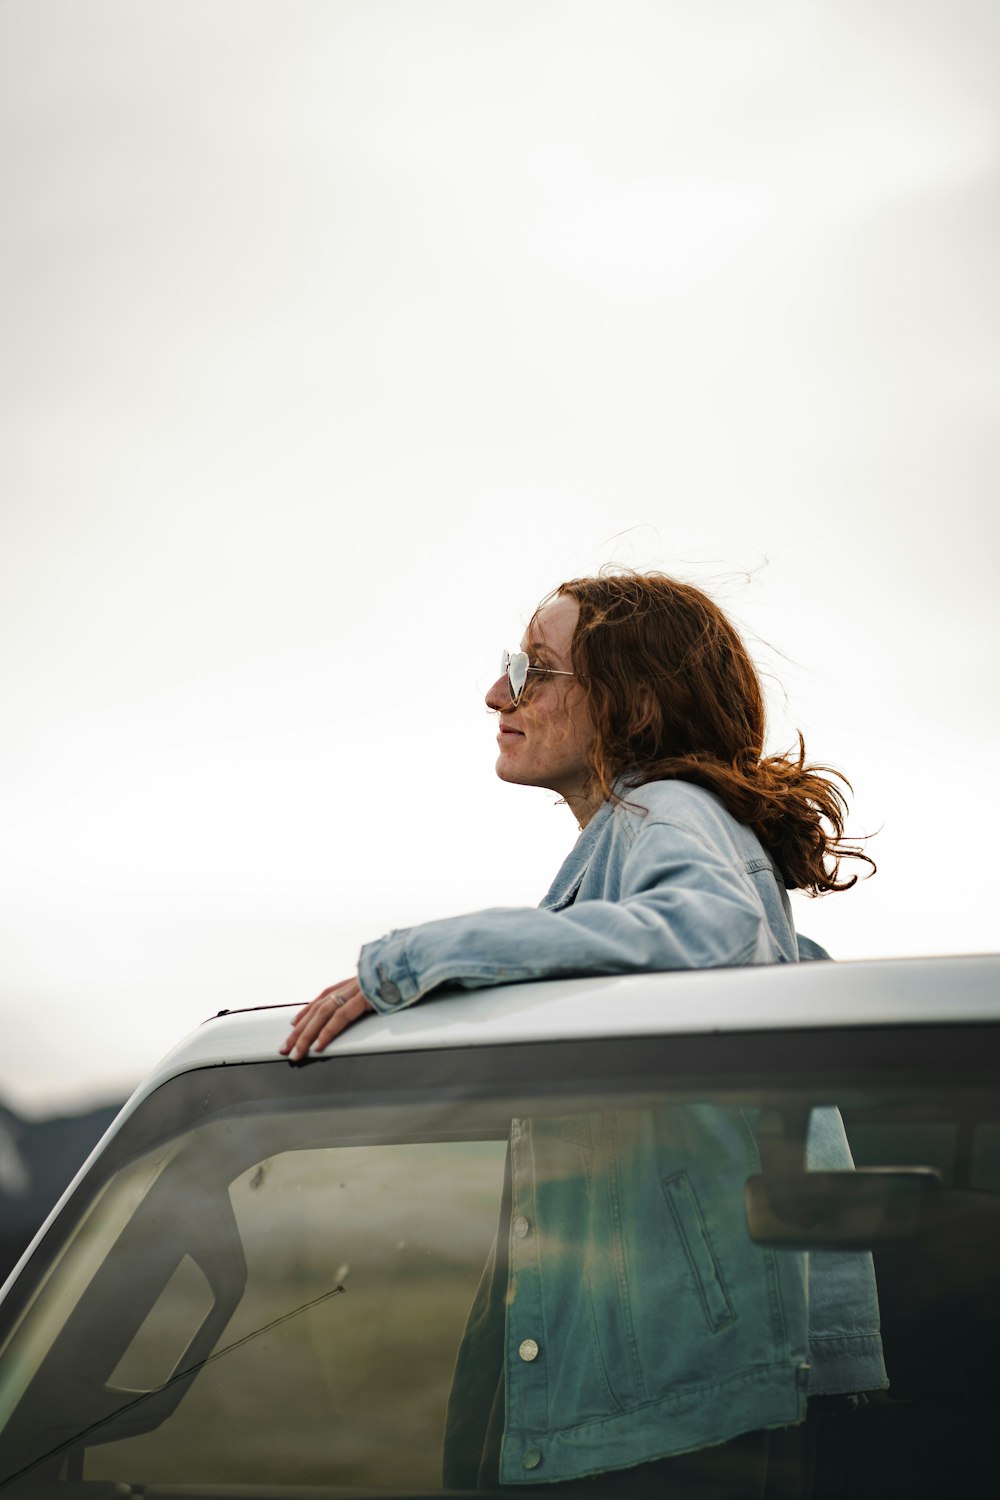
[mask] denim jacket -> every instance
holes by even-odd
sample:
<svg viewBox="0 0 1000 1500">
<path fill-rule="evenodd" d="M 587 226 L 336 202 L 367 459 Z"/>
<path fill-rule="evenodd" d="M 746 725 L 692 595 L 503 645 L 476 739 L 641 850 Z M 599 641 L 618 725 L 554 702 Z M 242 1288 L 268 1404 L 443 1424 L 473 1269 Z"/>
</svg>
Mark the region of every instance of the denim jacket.
<svg viewBox="0 0 1000 1500">
<path fill-rule="evenodd" d="M 750 1242 L 742 1209 L 743 1182 L 760 1167 L 752 1112 L 706 1104 L 513 1122 L 511 1140 L 512 1193 L 504 1361 L 506 1411 L 499 1477 L 506 1484 L 550 1482 L 623 1467 L 725 1441 L 745 1431 L 800 1422 L 808 1395 L 858 1392 L 886 1386 L 872 1259 L 867 1253 L 768 1251 Z M 538 909 L 494 909 L 397 931 L 361 950 L 360 980 L 376 1009 L 386 1012 L 411 1004 L 443 984 L 474 987 L 556 976 L 794 962 L 801 956 L 783 883 L 752 831 L 732 819 L 715 796 L 689 783 L 649 783 L 602 807 L 587 825 Z M 808 1166 L 847 1170 L 854 1164 L 837 1110 L 814 1110 L 807 1143 Z M 822 953 L 803 941 L 803 957 Z"/>
<path fill-rule="evenodd" d="M 714 795 L 687 782 L 654 782 L 626 794 L 627 801 L 604 804 L 587 824 L 539 908 L 493 908 L 393 932 L 360 950 L 360 986 L 378 1011 L 389 1012 L 411 1004 L 442 984 L 472 988 L 550 977 L 701 968 L 793 961 L 798 957 L 788 898 L 767 854 L 749 829 L 735 822 Z"/>
</svg>

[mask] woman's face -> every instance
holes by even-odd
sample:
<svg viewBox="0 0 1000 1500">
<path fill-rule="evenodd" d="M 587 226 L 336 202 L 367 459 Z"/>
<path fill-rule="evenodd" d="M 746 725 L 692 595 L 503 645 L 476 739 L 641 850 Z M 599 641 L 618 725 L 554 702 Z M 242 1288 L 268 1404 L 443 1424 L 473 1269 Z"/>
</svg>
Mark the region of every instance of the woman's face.
<svg viewBox="0 0 1000 1500">
<path fill-rule="evenodd" d="M 596 737 L 583 688 L 572 676 L 540 676 L 529 672 L 527 685 L 517 705 L 513 705 L 506 675 L 496 680 L 486 697 L 487 706 L 499 713 L 497 776 L 514 784 L 544 787 L 556 792 L 570 805 L 582 825 L 595 811 L 586 802 L 587 758 Z M 572 673 L 571 644 L 579 613 L 578 601 L 568 595 L 558 595 L 536 613 L 521 643 L 531 666 L 547 667 Z"/>
</svg>

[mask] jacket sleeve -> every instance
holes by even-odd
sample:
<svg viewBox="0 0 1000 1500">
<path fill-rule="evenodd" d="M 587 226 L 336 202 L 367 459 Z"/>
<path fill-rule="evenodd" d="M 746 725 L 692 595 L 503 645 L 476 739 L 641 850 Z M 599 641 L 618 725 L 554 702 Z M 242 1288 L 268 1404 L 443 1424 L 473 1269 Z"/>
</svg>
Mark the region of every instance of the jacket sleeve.
<svg viewBox="0 0 1000 1500">
<path fill-rule="evenodd" d="M 698 833 L 673 823 L 645 818 L 624 863 L 618 900 L 581 900 L 563 909 L 495 908 L 398 930 L 362 948 L 359 963 L 360 986 L 377 1010 L 388 1013 L 412 1004 L 440 986 L 475 988 L 545 978 L 731 966 L 774 961 L 764 913 L 748 878 Z"/>
</svg>

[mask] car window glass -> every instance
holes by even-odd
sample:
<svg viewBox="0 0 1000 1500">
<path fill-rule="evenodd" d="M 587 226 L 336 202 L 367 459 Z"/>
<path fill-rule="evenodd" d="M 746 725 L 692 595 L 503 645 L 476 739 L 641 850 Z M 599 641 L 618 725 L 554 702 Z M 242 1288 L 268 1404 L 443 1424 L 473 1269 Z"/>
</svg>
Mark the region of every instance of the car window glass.
<svg viewBox="0 0 1000 1500">
<path fill-rule="evenodd" d="M 197 1331 L 203 1324 L 213 1305 L 212 1292 L 205 1275 L 190 1256 L 184 1255 L 132 1339 L 110 1377 L 109 1385 L 127 1391 L 144 1392 L 163 1385 L 179 1366 Z"/>
<path fill-rule="evenodd" d="M 883 1174 L 917 1198 L 911 1227 L 871 1245 L 889 1388 L 867 1390 L 863 1406 L 833 1410 L 813 1455 L 834 1495 L 847 1450 L 874 1475 L 902 1475 L 913 1494 L 959 1442 L 967 1465 L 987 1460 L 985 1413 L 998 1394 L 990 1338 L 1000 1293 L 1000 1100 L 981 1039 L 951 1050 L 943 1083 L 921 1061 L 917 1077 L 809 1077 L 809 1063 L 831 1073 L 822 1042 L 796 1044 L 757 1066 L 745 1038 L 713 1081 L 706 1051 L 692 1057 L 681 1041 L 514 1048 L 475 1071 L 447 1057 L 314 1068 L 304 1077 L 280 1065 L 217 1070 L 210 1096 L 178 1079 L 139 1113 L 93 1188 L 69 1208 L 62 1241 L 7 1339 L 6 1425 L 0 1427 L 0 1481 L 69 1485 L 194 1486 L 197 1494 L 252 1484 L 262 1493 L 438 1493 L 465 1461 L 454 1412 L 488 1420 L 501 1368 L 506 1318 L 531 1255 L 562 1269 L 560 1303 L 519 1335 L 514 1355 L 527 1374 L 543 1370 L 555 1406 L 575 1380 L 610 1410 L 641 1410 L 636 1381 L 680 1379 L 673 1352 L 686 1340 L 700 1352 L 702 1385 L 726 1378 L 726 1344 L 757 1318 L 764 1329 L 783 1288 L 812 1267 L 860 1264 L 868 1249 L 826 1242 L 862 1222 L 844 1179 L 872 1167 L 877 1231 L 900 1207 Z M 589 1372 L 558 1355 L 561 1332 L 585 1305 L 594 1362 Z M 633 1283 L 657 1292 L 630 1331 L 621 1318 Z M 518 1163 L 530 1160 L 538 1211 L 520 1212 Z M 755 1184 L 773 1229 L 760 1231 L 750 1207 Z M 610 1193 L 615 1213 L 593 1217 Z M 819 1199 L 802 1193 L 828 1176 Z"/>
</svg>

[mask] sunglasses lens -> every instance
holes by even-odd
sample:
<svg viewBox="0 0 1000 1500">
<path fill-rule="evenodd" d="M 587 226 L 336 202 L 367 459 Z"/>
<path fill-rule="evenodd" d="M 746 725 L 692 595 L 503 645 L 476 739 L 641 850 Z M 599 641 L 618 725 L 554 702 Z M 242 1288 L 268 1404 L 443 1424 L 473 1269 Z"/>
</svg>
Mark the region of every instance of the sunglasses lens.
<svg viewBox="0 0 1000 1500">
<path fill-rule="evenodd" d="M 517 703 L 523 691 L 527 679 L 528 667 L 528 655 L 523 652 L 508 653 L 504 651 L 502 659 L 501 671 L 506 672 L 513 702 Z"/>
</svg>

